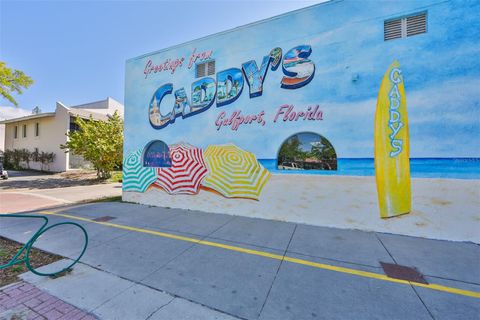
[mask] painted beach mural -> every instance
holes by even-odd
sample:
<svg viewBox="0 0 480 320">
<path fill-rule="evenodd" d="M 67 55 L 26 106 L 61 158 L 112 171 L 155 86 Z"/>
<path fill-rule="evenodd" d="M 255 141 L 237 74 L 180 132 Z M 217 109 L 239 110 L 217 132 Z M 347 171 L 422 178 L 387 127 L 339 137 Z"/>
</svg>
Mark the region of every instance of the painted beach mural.
<svg viewBox="0 0 480 320">
<path fill-rule="evenodd" d="M 408 213 L 411 211 L 411 191 L 409 145 L 408 124 L 406 101 L 404 86 L 403 76 L 398 62 L 396 60 L 388 69 L 385 74 L 382 81 L 378 96 L 375 117 L 374 140 L 374 148 L 377 189 L 380 213 L 381 217 L 386 218 Z"/>
<path fill-rule="evenodd" d="M 128 60 L 126 66 L 124 173 L 123 200 L 146 204 L 249 216 L 319 225 L 380 231 L 443 239 L 480 242 L 476 229 L 480 227 L 480 144 L 462 142 L 476 140 L 480 135 L 480 102 L 475 92 L 480 83 L 480 68 L 475 61 L 480 49 L 472 44 L 475 33 L 464 26 L 477 18 L 480 4 L 460 6 L 434 0 L 422 1 L 422 10 L 413 2 L 390 3 L 389 10 L 348 0 L 321 4 L 257 23 Z M 385 41 L 384 22 L 396 17 L 403 19 L 406 14 L 425 14 L 428 22 L 428 32 Z M 444 39 L 456 36 L 457 49 L 451 48 Z M 339 19 L 327 19 L 333 15 Z"/>
</svg>

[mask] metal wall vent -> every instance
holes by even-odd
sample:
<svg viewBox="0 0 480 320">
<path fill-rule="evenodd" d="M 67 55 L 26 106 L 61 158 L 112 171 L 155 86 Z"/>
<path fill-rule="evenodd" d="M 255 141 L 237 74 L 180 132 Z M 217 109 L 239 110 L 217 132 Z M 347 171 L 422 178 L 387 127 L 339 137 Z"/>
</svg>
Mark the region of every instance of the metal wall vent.
<svg viewBox="0 0 480 320">
<path fill-rule="evenodd" d="M 196 77 L 198 78 L 215 74 L 215 60 L 210 60 L 196 65 Z"/>
<path fill-rule="evenodd" d="M 406 17 L 406 29 L 407 37 L 408 37 L 419 34 L 426 33 L 427 31 L 427 24 L 426 13 L 421 14 L 413 16 Z"/>
<path fill-rule="evenodd" d="M 393 19 L 384 21 L 384 41 L 386 41 L 400 38 L 404 38 L 428 32 L 427 31 L 427 13 L 422 13 L 401 18 Z"/>
</svg>

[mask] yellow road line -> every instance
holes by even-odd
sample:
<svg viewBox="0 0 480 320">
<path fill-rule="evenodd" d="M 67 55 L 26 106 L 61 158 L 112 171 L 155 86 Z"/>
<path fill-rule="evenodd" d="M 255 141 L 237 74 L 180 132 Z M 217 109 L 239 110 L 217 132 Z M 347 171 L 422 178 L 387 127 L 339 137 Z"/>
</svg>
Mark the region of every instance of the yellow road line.
<svg viewBox="0 0 480 320">
<path fill-rule="evenodd" d="M 197 239 L 163 232 L 140 228 L 106 222 L 95 221 L 91 219 L 48 211 L 42 211 L 38 213 L 63 217 L 71 219 L 93 223 L 111 227 L 163 237 L 183 241 L 194 243 L 207 246 L 221 248 L 227 250 L 274 259 L 321 269 L 374 279 L 396 283 L 416 286 L 438 291 L 446 292 L 458 295 L 480 298 L 480 292 L 466 290 L 435 284 L 425 284 L 398 279 L 391 278 L 383 274 L 374 273 L 351 268 L 342 267 L 305 260 L 251 249 L 214 242 Z"/>
</svg>

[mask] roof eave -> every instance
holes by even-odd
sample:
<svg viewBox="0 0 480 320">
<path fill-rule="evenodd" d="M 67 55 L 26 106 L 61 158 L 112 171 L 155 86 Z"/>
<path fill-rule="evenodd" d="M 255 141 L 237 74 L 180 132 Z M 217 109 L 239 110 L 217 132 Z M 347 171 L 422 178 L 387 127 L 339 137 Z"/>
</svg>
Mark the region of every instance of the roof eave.
<svg viewBox="0 0 480 320">
<path fill-rule="evenodd" d="M 0 121 L 0 124 L 6 124 L 11 123 L 18 122 L 35 119 L 39 118 L 50 117 L 55 116 L 55 112 L 50 112 L 52 113 L 45 113 L 30 115 L 22 117 L 14 118 Z"/>
</svg>

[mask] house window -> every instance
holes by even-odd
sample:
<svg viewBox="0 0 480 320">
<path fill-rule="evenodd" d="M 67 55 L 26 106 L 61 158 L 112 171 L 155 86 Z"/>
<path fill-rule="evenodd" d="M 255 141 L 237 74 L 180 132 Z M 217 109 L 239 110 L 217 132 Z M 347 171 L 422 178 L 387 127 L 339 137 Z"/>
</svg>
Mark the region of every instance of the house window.
<svg viewBox="0 0 480 320">
<path fill-rule="evenodd" d="M 396 39 L 409 37 L 427 32 L 427 13 L 425 12 L 423 13 L 416 13 L 416 14 L 400 18 L 392 19 L 384 21 L 384 41 Z"/>
<path fill-rule="evenodd" d="M 39 135 L 39 125 L 38 121 L 35 125 L 35 136 L 38 137 Z"/>
<path fill-rule="evenodd" d="M 18 126 L 15 126 L 14 129 L 14 139 L 17 139 L 18 137 Z"/>
<path fill-rule="evenodd" d="M 22 137 L 25 138 L 27 137 L 27 125 L 23 125 L 22 132 Z"/>
<path fill-rule="evenodd" d="M 196 78 L 198 78 L 206 76 L 215 74 L 215 60 L 211 60 L 196 65 Z"/>
<path fill-rule="evenodd" d="M 69 128 L 70 132 L 75 132 L 80 130 L 79 126 L 78 125 L 75 121 L 75 119 L 76 118 L 72 117 L 70 119 L 70 124 Z"/>
</svg>

